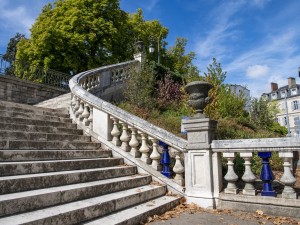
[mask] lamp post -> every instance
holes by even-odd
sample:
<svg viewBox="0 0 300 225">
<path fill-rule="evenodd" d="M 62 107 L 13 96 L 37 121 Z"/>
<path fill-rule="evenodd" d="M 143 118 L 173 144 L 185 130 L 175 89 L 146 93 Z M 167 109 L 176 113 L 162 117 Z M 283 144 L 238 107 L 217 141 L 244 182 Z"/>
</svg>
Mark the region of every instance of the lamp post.
<svg viewBox="0 0 300 225">
<path fill-rule="evenodd" d="M 158 57 L 157 61 L 159 65 L 160 63 L 160 35 L 158 38 L 157 44 L 158 43 L 157 49 L 158 53 Z M 155 49 L 153 43 L 151 43 L 149 47 L 149 51 L 150 53 L 154 53 Z"/>
</svg>

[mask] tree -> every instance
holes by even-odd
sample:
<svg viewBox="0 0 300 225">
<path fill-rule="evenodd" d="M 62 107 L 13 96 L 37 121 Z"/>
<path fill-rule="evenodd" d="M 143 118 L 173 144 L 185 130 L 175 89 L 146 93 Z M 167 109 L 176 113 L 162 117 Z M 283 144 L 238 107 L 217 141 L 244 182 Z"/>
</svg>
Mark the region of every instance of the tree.
<svg viewBox="0 0 300 225">
<path fill-rule="evenodd" d="M 206 115 L 213 119 L 219 119 L 220 117 L 219 111 L 218 111 L 221 86 L 223 83 L 226 77 L 226 72 L 223 72 L 222 67 L 221 69 L 221 64 L 217 62 L 218 61 L 214 58 L 213 57 L 213 62 L 207 68 L 207 73 L 204 73 L 204 80 L 212 84 L 213 88 L 209 91 L 210 103 L 206 106 L 205 111 Z"/>
<path fill-rule="evenodd" d="M 6 52 L 3 56 L 3 59 L 10 63 L 11 64 L 15 61 L 16 57 L 17 48 L 17 44 L 23 39 L 25 38 L 25 35 L 18 33 L 16 33 L 16 35 L 10 39 L 10 40 L 7 46 Z"/>
<path fill-rule="evenodd" d="M 263 128 L 268 128 L 272 127 L 273 123 L 274 123 L 276 118 L 276 114 L 279 112 L 276 102 L 269 102 L 266 100 L 262 98 L 258 99 L 257 98 L 253 98 L 251 102 L 251 115 L 250 113 L 251 119 L 252 121 L 259 126 Z"/>
<path fill-rule="evenodd" d="M 31 37 L 27 40 L 23 39 L 18 43 L 17 59 L 26 61 L 32 66 L 42 66 L 46 69 L 51 68 L 63 72 L 68 72 L 72 70 L 76 73 L 93 68 L 126 60 L 132 57 L 130 25 L 128 23 L 128 14 L 121 10 L 119 4 L 119 0 L 56 0 L 53 4 L 49 4 L 45 6 L 31 29 Z"/>
<path fill-rule="evenodd" d="M 168 28 L 164 27 L 158 20 L 150 20 L 146 21 L 144 18 L 142 9 L 138 9 L 137 12 L 129 16 L 129 23 L 131 27 L 132 31 L 132 37 L 134 42 L 139 41 L 143 41 L 144 44 L 147 48 L 152 44 L 160 47 L 159 51 L 162 57 L 165 53 L 165 48 L 167 44 L 165 40 L 168 34 Z M 158 50 L 156 46 L 156 54 L 150 53 L 147 50 L 145 51 L 147 59 L 151 60 L 156 61 L 158 52 Z"/>
<path fill-rule="evenodd" d="M 199 80 L 200 79 L 199 74 L 200 71 L 198 69 L 192 62 L 195 58 L 195 52 L 190 52 L 186 54 L 185 51 L 187 40 L 188 39 L 184 38 L 177 37 L 176 40 L 175 45 L 168 50 L 167 49 L 166 54 L 163 60 L 165 65 L 166 65 L 173 71 L 177 72 L 182 75 L 184 79 L 188 82 L 195 80 Z"/>
</svg>

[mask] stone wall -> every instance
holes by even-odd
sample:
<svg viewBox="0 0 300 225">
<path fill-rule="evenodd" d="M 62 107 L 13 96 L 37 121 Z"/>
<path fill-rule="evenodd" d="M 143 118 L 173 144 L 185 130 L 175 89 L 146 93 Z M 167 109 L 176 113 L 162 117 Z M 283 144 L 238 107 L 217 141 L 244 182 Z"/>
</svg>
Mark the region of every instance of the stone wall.
<svg viewBox="0 0 300 225">
<path fill-rule="evenodd" d="M 7 76 L 0 76 L 0 100 L 8 101 L 12 102 L 28 104 L 35 104 L 42 101 L 67 93 L 68 91 L 53 87 L 42 84 L 32 82 L 13 77 Z"/>
</svg>

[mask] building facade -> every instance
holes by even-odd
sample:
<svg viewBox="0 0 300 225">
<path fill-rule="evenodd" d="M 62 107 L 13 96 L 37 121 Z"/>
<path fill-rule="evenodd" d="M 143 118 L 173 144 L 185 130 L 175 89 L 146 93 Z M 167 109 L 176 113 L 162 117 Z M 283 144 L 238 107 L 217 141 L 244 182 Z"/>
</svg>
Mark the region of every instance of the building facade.
<svg viewBox="0 0 300 225">
<path fill-rule="evenodd" d="M 231 93 L 233 93 L 238 96 L 243 96 L 246 100 L 247 98 L 246 107 L 245 105 L 245 110 L 249 111 L 250 109 L 250 98 L 251 100 L 250 94 L 250 90 L 245 87 L 241 85 L 233 84 L 231 84 L 229 85 Z"/>
<path fill-rule="evenodd" d="M 300 135 L 300 85 L 296 83 L 295 78 L 291 77 L 288 80 L 288 85 L 278 88 L 278 83 L 271 83 L 271 92 L 262 94 L 262 97 L 270 101 L 276 101 L 280 111 L 277 115 L 277 120 L 280 125 L 287 127 L 290 131 L 291 135 L 294 136 Z"/>
</svg>

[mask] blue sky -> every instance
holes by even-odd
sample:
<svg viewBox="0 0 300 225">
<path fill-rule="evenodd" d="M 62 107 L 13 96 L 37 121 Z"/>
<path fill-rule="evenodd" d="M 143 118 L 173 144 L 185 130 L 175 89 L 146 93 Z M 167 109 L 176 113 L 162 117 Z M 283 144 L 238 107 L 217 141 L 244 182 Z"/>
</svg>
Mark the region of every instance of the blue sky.
<svg viewBox="0 0 300 225">
<path fill-rule="evenodd" d="M 300 64 L 300 1 L 296 0 L 120 0 L 122 9 L 128 12 L 135 12 L 137 8 L 142 8 L 146 19 L 159 19 L 163 25 L 169 28 L 169 35 L 167 40 L 169 47 L 173 45 L 176 37 L 184 37 L 188 39 L 187 50 L 196 52 L 196 58 L 195 63 L 201 71 L 206 71 L 206 67 L 215 56 L 227 73 L 226 83 L 246 85 L 250 89 L 253 96 L 259 96 L 264 92 L 270 92 L 270 82 L 276 82 L 281 86 L 287 84 L 287 78 L 291 76 L 296 78 L 297 83 L 300 83 L 298 75 L 298 68 Z M 54 1 L 48 0 L 0 0 L 0 53 L 4 53 L 9 40 L 16 32 L 23 33 L 30 37 L 30 29 L 44 4 Z"/>
</svg>

